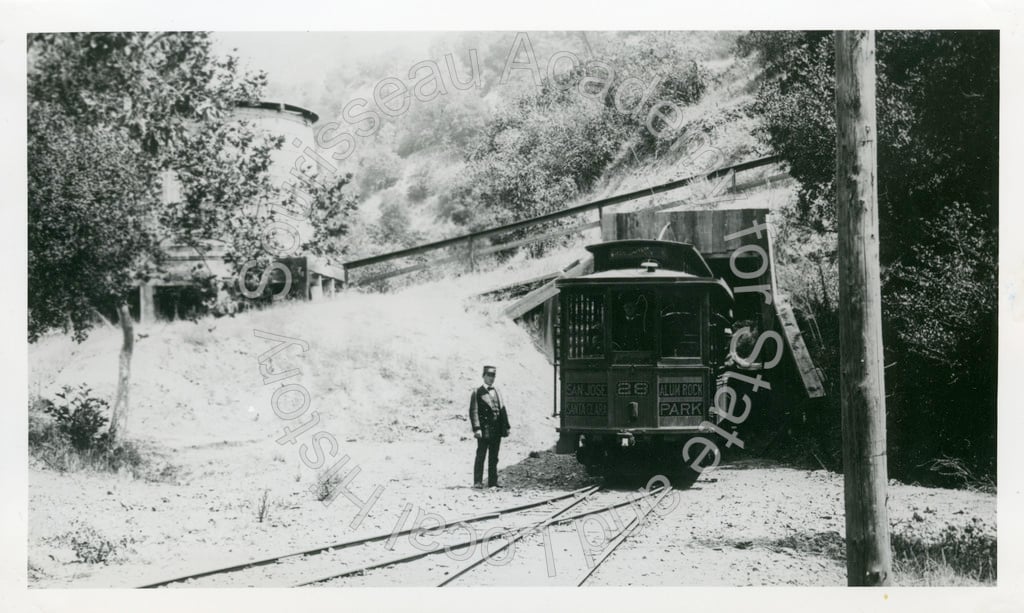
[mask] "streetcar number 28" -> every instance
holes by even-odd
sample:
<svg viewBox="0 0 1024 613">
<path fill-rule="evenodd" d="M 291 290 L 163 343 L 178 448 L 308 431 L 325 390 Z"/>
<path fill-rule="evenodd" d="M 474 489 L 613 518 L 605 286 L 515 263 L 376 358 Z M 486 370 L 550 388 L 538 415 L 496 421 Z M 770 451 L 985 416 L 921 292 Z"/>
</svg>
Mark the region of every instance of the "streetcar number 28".
<svg viewBox="0 0 1024 613">
<path fill-rule="evenodd" d="M 646 382 L 636 382 L 622 381 L 617 384 L 617 395 L 622 396 L 647 396 L 649 389 L 649 384 Z"/>
</svg>

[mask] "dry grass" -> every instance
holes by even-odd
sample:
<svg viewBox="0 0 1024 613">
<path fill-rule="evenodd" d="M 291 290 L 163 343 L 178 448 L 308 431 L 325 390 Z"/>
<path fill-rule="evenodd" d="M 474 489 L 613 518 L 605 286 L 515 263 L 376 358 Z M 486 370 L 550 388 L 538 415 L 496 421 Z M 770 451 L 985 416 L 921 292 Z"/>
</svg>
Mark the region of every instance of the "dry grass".
<svg viewBox="0 0 1024 613">
<path fill-rule="evenodd" d="M 923 536 L 911 530 L 902 531 L 894 530 L 891 536 L 895 572 L 900 585 L 991 585 L 995 583 L 997 572 L 997 541 L 994 529 L 979 518 L 975 518 L 967 525 L 946 525 L 938 535 Z"/>
<path fill-rule="evenodd" d="M 254 505 L 255 507 L 254 514 L 258 523 L 264 523 L 269 517 L 271 504 L 269 500 L 269 489 L 264 489 L 261 494 L 256 500 Z"/>
<path fill-rule="evenodd" d="M 77 562 L 88 564 L 105 564 L 121 560 L 135 541 L 130 537 L 117 538 L 106 534 L 89 525 L 76 521 L 69 530 L 59 535 L 46 539 L 47 543 L 57 548 L 68 549 L 73 553 Z"/>
<path fill-rule="evenodd" d="M 922 531 L 912 524 L 894 525 L 890 534 L 894 579 L 893 584 L 903 586 L 978 586 L 995 584 L 997 573 L 997 542 L 994 528 L 975 517 L 971 522 L 964 525 L 947 524 L 939 533 Z M 843 536 L 836 531 L 813 533 L 796 533 L 780 539 L 758 544 L 773 551 L 782 548 L 838 561 L 846 561 L 846 546 Z"/>
<path fill-rule="evenodd" d="M 41 462 L 49 468 L 61 472 L 74 472 L 85 471 L 115 473 L 126 473 L 136 477 L 144 476 L 147 472 L 146 463 L 137 445 L 130 441 L 119 441 L 100 447 L 84 449 L 74 446 L 68 436 L 61 432 L 55 424 L 38 415 L 30 414 L 29 427 L 29 451 L 31 457 Z"/>
</svg>

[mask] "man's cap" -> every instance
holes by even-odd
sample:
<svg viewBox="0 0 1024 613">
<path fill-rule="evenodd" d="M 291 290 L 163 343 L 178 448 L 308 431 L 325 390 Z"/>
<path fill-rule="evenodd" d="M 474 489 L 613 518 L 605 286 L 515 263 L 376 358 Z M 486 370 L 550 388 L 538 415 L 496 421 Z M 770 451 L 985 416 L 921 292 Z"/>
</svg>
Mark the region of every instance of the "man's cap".
<svg viewBox="0 0 1024 613">
<path fill-rule="evenodd" d="M 496 367 L 488 365 L 483 366 L 483 373 L 484 375 L 491 374 L 496 374 Z"/>
</svg>

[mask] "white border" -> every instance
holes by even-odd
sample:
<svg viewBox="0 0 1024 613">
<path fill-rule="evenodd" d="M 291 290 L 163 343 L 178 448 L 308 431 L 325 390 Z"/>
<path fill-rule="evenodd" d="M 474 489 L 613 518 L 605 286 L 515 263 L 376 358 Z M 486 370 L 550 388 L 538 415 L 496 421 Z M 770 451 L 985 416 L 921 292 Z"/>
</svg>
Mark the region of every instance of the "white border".
<svg viewBox="0 0 1024 613">
<path fill-rule="evenodd" d="M 1001 173 L 999 440 L 999 586 L 995 588 L 888 588 L 851 590 L 843 588 L 594 588 L 583 590 L 516 588 L 420 589 L 190 590 L 152 592 L 113 590 L 26 590 L 27 451 L 26 440 L 27 353 L 25 342 L 26 300 L 25 34 L 32 31 L 201 29 L 206 30 L 444 30 L 805 29 L 980 28 L 1001 30 L 1001 168 L 1022 169 L 1021 73 L 1024 44 L 1020 6 L 1008 0 L 990 2 L 860 1 L 826 9 L 813 1 L 674 3 L 645 0 L 595 0 L 574 4 L 535 0 L 506 3 L 392 1 L 384 3 L 331 2 L 177 1 L 154 5 L 125 0 L 0 2 L 3 23 L 0 33 L 0 174 L 0 204 L 5 222 L 1 229 L 5 269 L 2 324 L 6 342 L 0 344 L 0 371 L 9 394 L 0 412 L 3 501 L 0 505 L 0 578 L 0 608 L 7 610 L 43 610 L 108 611 L 115 609 L 217 611 L 242 607 L 253 611 L 374 610 L 446 611 L 543 608 L 631 611 L 657 609 L 789 611 L 796 609 L 842 611 L 883 609 L 1018 611 L 1024 606 L 1022 546 L 1020 445 L 1014 438 L 1024 425 L 1013 385 L 1021 364 L 1012 349 L 1021 346 L 1024 299 L 1024 241 L 1013 238 L 1022 225 L 1020 194 L 1013 170 Z"/>
</svg>

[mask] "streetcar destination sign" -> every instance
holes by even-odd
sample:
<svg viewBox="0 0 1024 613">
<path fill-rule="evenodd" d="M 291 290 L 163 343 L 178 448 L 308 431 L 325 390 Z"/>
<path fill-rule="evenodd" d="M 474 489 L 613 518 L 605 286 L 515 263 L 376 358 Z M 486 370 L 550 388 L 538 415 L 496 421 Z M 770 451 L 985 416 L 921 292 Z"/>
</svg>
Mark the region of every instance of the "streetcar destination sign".
<svg viewBox="0 0 1024 613">
<path fill-rule="evenodd" d="M 607 415 L 607 402 L 574 402 L 570 401 L 565 403 L 562 413 L 566 416 L 603 416 Z"/>
<path fill-rule="evenodd" d="M 704 382 L 701 376 L 687 376 L 660 380 L 658 384 L 658 409 L 660 417 L 681 417 L 702 416 L 704 412 Z"/>
</svg>

